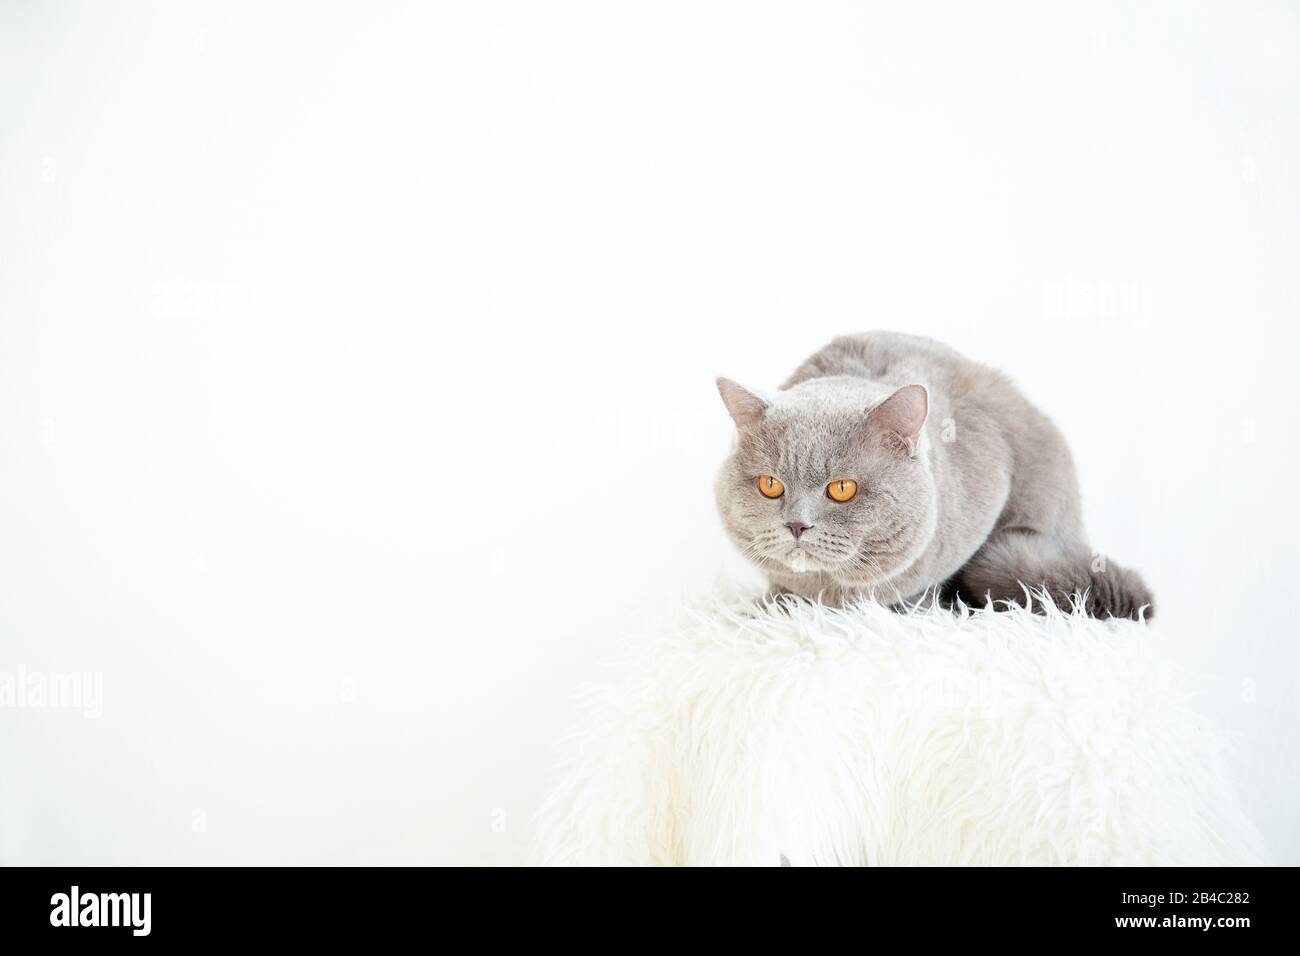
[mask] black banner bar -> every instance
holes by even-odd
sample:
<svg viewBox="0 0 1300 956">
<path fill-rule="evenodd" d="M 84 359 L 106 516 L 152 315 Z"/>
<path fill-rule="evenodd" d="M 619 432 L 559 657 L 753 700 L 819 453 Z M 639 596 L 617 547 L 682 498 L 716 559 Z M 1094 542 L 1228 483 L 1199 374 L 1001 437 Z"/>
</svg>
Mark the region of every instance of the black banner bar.
<svg viewBox="0 0 1300 956">
<path fill-rule="evenodd" d="M 413 932 L 505 933 L 526 929 L 570 939 L 615 920 L 634 935 L 678 924 L 684 946 L 697 925 L 711 937 L 721 929 L 743 936 L 799 930 L 806 942 L 847 931 L 875 941 L 908 933 L 916 940 L 1131 941 L 1137 943 L 1233 945 L 1291 938 L 1293 872 L 1273 869 L 871 869 L 802 878 L 716 871 L 670 873 L 411 868 L 36 868 L 0 870 L 0 908 L 6 941 L 99 943 L 114 940 L 145 946 L 148 940 L 213 944 L 251 941 L 400 942 Z"/>
</svg>

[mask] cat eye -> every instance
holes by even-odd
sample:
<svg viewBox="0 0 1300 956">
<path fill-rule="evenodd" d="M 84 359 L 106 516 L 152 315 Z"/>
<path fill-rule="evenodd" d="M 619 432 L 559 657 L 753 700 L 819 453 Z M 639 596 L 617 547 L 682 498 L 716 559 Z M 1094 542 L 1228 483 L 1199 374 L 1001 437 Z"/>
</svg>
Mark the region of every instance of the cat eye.
<svg viewBox="0 0 1300 956">
<path fill-rule="evenodd" d="M 780 480 L 770 475 L 760 475 L 757 480 L 760 492 L 767 498 L 774 499 L 781 497 L 784 492 L 784 485 Z"/>
<path fill-rule="evenodd" d="M 856 482 L 850 479 L 841 479 L 830 482 L 827 487 L 827 494 L 832 500 L 843 503 L 853 499 L 859 490 Z"/>
</svg>

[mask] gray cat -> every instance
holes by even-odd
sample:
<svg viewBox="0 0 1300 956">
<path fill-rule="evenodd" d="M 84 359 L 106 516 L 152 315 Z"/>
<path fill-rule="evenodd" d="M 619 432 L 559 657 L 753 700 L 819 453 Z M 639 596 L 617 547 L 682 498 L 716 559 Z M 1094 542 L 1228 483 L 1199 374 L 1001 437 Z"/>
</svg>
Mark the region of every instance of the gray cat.
<svg viewBox="0 0 1300 956">
<path fill-rule="evenodd" d="M 774 589 L 836 604 L 864 595 L 891 603 L 916 600 L 929 590 L 982 607 L 987 600 L 1025 602 L 1024 586 L 1044 589 L 1063 608 L 1078 594 L 1089 614 L 1131 618 L 1153 615 L 1153 598 L 1139 575 L 1093 554 L 1083 528 L 1076 475 L 1067 444 L 1053 423 L 1022 396 L 1005 376 L 933 340 L 897 333 L 875 332 L 838 338 L 804 362 L 773 396 L 764 397 L 722 377 L 716 384 L 738 429 L 738 438 L 717 479 L 716 496 L 725 528 L 742 553 L 766 574 Z"/>
</svg>

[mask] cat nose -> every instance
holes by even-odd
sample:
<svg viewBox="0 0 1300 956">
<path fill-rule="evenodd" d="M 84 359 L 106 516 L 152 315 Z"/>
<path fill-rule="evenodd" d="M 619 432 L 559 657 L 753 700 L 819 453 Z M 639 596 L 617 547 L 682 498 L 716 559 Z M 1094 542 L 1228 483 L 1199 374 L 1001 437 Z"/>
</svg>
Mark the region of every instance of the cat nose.
<svg viewBox="0 0 1300 956">
<path fill-rule="evenodd" d="M 812 526 L 796 521 L 787 522 L 785 526 L 789 529 L 796 542 L 798 542 L 802 534 Z"/>
</svg>

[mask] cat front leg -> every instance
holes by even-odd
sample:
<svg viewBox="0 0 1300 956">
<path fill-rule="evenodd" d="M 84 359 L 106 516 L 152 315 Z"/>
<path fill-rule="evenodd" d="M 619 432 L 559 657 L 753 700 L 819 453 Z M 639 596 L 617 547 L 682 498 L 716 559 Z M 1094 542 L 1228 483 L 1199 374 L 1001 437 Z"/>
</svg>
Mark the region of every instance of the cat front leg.
<svg viewBox="0 0 1300 956">
<path fill-rule="evenodd" d="M 815 573 L 792 573 L 788 575 L 769 573 L 768 578 L 769 586 L 765 596 L 766 601 L 805 601 L 840 608 L 856 599 L 858 593 L 844 588 L 834 579 L 827 575 Z"/>
</svg>

